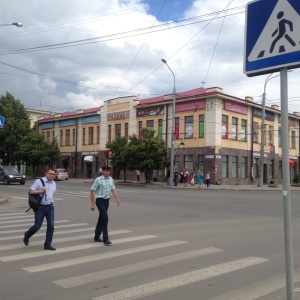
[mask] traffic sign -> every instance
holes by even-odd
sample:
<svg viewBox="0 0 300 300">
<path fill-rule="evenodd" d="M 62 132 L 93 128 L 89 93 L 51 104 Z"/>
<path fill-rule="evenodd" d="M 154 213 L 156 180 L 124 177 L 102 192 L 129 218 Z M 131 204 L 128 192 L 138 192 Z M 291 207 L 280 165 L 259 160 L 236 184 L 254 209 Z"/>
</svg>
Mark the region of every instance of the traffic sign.
<svg viewBox="0 0 300 300">
<path fill-rule="evenodd" d="M 244 48 L 244 73 L 248 76 L 253 76 L 275 72 L 285 67 L 289 69 L 300 67 L 300 0 L 256 0 L 247 4 L 246 11 L 245 43 Z"/>
<path fill-rule="evenodd" d="M 0 116 L 0 129 L 4 127 L 4 117 L 2 116 Z"/>
</svg>

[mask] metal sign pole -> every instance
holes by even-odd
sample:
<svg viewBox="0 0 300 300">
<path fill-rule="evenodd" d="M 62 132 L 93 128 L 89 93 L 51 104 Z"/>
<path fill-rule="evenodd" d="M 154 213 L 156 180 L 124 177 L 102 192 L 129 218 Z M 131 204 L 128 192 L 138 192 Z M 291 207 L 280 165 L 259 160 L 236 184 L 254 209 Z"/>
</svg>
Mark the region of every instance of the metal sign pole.
<svg viewBox="0 0 300 300">
<path fill-rule="evenodd" d="M 286 282 L 287 300 L 294 300 L 294 281 L 293 260 L 292 237 L 291 214 L 290 175 L 289 172 L 289 140 L 288 117 L 288 105 L 287 72 L 287 68 L 282 68 L 280 71 L 281 97 L 281 123 L 282 129 L 281 133 L 282 141 L 282 160 L 283 182 L 283 198 L 284 220 L 285 251 L 286 271 Z"/>
</svg>

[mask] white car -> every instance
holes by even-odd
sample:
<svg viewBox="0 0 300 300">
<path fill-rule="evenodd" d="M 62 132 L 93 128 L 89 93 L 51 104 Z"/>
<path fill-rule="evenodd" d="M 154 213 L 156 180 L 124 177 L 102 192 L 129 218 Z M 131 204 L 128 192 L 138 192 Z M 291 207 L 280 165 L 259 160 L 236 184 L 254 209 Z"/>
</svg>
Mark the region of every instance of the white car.
<svg viewBox="0 0 300 300">
<path fill-rule="evenodd" d="M 65 169 L 55 169 L 55 175 L 54 180 L 67 180 L 69 179 L 67 170 Z"/>
</svg>

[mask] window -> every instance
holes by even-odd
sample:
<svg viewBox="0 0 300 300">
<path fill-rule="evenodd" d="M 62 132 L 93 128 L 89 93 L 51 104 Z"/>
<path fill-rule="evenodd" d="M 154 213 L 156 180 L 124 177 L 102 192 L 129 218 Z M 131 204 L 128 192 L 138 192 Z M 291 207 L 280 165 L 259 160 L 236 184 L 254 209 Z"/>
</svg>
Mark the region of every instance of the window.
<svg viewBox="0 0 300 300">
<path fill-rule="evenodd" d="M 238 176 L 238 157 L 236 156 L 232 156 L 232 178 L 237 178 Z"/>
<path fill-rule="evenodd" d="M 227 155 L 223 155 L 222 158 L 222 177 L 224 178 L 228 178 L 228 157 Z"/>
<path fill-rule="evenodd" d="M 100 126 L 97 126 L 97 137 L 96 138 L 97 144 L 100 144 Z"/>
<path fill-rule="evenodd" d="M 279 161 L 279 168 L 278 175 L 279 179 L 282 179 L 283 177 L 282 173 L 283 175 L 282 165 L 282 161 Z"/>
<path fill-rule="evenodd" d="M 221 131 L 222 139 L 227 139 L 228 137 L 228 116 L 224 115 L 222 115 L 222 124 Z"/>
<path fill-rule="evenodd" d="M 70 146 L 70 129 L 67 129 L 65 132 L 65 144 L 66 146 Z"/>
<path fill-rule="evenodd" d="M 91 145 L 94 143 L 93 139 L 94 135 L 93 137 L 94 133 L 94 129 L 93 127 L 89 127 L 88 130 L 88 144 Z"/>
<path fill-rule="evenodd" d="M 147 120 L 147 127 L 150 129 L 154 130 L 154 121 L 152 120 Z"/>
<path fill-rule="evenodd" d="M 129 127 L 128 123 L 125 123 L 125 137 L 128 137 L 129 133 Z"/>
<path fill-rule="evenodd" d="M 191 171 L 194 169 L 193 162 L 193 155 L 185 155 L 184 158 L 184 169 L 190 172 Z"/>
<path fill-rule="evenodd" d="M 292 149 L 295 149 L 296 147 L 296 135 L 295 131 L 291 131 L 291 145 Z"/>
<path fill-rule="evenodd" d="M 257 178 L 259 178 L 259 158 L 255 158 L 254 160 L 253 169 L 253 174 L 254 178 L 252 179 Z"/>
<path fill-rule="evenodd" d="M 83 145 L 87 144 L 85 143 L 86 135 L 86 130 L 84 127 L 82 130 L 82 145 Z"/>
<path fill-rule="evenodd" d="M 52 131 L 52 142 L 54 139 L 54 131 Z"/>
<path fill-rule="evenodd" d="M 248 141 L 247 140 L 247 120 L 243 120 L 242 118 L 241 123 L 241 127 L 240 140 L 244 142 Z"/>
<path fill-rule="evenodd" d="M 141 132 L 142 128 L 142 125 L 143 127 L 142 121 L 139 121 L 138 125 L 139 123 L 138 127 L 139 125 L 139 138 L 142 138 L 142 130 Z"/>
<path fill-rule="evenodd" d="M 108 125 L 108 142 L 111 142 L 112 138 L 112 134 L 111 129 L 112 131 L 112 125 Z"/>
<path fill-rule="evenodd" d="M 158 130 L 158 135 L 159 139 L 162 139 L 163 125 L 163 121 L 164 120 L 160 119 L 158 121 L 158 127 L 159 125 Z"/>
<path fill-rule="evenodd" d="M 270 125 L 269 126 L 268 136 L 269 138 L 269 145 L 273 145 L 274 135 L 274 127 Z"/>
<path fill-rule="evenodd" d="M 281 127 L 278 127 L 278 146 L 281 147 L 282 147 L 282 143 L 281 132 Z"/>
<path fill-rule="evenodd" d="M 204 163 L 205 163 L 204 159 L 204 155 L 198 155 L 198 170 L 202 170 L 203 172 L 204 168 Z"/>
<path fill-rule="evenodd" d="M 115 127 L 115 138 L 120 138 L 121 136 L 121 124 L 116 124 Z"/>
<path fill-rule="evenodd" d="M 76 134 L 75 128 L 74 130 L 73 128 L 72 135 L 72 145 L 75 146 L 76 137 L 75 133 Z"/>
<path fill-rule="evenodd" d="M 63 146 L 63 130 L 60 130 L 60 145 Z"/>
<path fill-rule="evenodd" d="M 50 139 L 50 131 L 47 131 L 47 140 L 49 143 Z"/>
<path fill-rule="evenodd" d="M 248 172 L 247 171 L 247 157 L 241 157 L 241 178 L 245 178 L 249 177 L 247 175 Z"/>
<path fill-rule="evenodd" d="M 185 117 L 185 138 L 193 138 L 193 132 L 194 128 L 192 127 L 194 127 L 193 120 L 193 116 L 189 116 Z"/>
<path fill-rule="evenodd" d="M 238 133 L 237 129 L 238 119 L 234 117 L 232 117 L 232 126 L 231 139 L 233 140 L 237 140 Z"/>
<path fill-rule="evenodd" d="M 253 142 L 256 142 L 257 144 L 258 140 L 258 124 L 259 123 L 255 122 L 253 124 Z"/>
<path fill-rule="evenodd" d="M 175 119 L 175 139 L 179 139 L 179 126 L 180 128 L 179 124 L 180 126 L 179 122 L 180 124 L 180 120 L 177 116 Z"/>
<path fill-rule="evenodd" d="M 269 163 L 269 179 L 273 179 L 274 177 L 274 160 L 270 160 Z"/>
<path fill-rule="evenodd" d="M 204 122 L 204 115 L 199 115 L 199 138 L 204 138 L 205 123 Z"/>
</svg>

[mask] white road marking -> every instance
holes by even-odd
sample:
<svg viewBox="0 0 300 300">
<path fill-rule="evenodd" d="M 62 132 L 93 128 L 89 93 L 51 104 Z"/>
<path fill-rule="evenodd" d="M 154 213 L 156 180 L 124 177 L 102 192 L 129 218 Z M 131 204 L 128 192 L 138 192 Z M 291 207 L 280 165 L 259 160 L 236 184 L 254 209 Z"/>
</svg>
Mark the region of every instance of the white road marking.
<svg viewBox="0 0 300 300">
<path fill-rule="evenodd" d="M 91 283 L 124 275 L 148 269 L 162 266 L 183 260 L 185 260 L 215 253 L 223 251 L 223 250 L 211 247 L 210 248 L 198 249 L 198 250 L 186 252 L 178 254 L 172 255 L 150 260 L 124 266 L 102 271 L 82 275 L 54 281 L 54 283 L 64 288 L 69 288 L 82 285 Z"/>
<path fill-rule="evenodd" d="M 12 220 L 17 218 L 20 219 L 20 216 L 10 216 L 8 217 L 0 217 L 1 222 L 3 220 Z M 31 218 L 31 219 L 35 216 L 33 215 L 23 215 L 22 218 Z"/>
<path fill-rule="evenodd" d="M 70 266 L 81 264 L 89 262 L 93 262 L 120 256 L 133 254 L 151 250 L 174 246 L 177 245 L 185 244 L 188 242 L 182 241 L 177 240 L 175 241 L 165 242 L 161 243 L 157 243 L 149 245 L 132 248 L 128 249 L 124 249 L 110 252 L 93 255 L 77 258 L 49 263 L 30 267 L 24 268 L 22 269 L 32 273 L 38 272 Z"/>
<path fill-rule="evenodd" d="M 33 220 L 29 220 L 25 219 L 27 220 L 23 220 L 17 219 L 19 220 L 13 220 L 0 222 L 0 224 L 4 224 L 17 223 L 21 223 L 23 224 L 25 222 L 30 222 L 34 223 L 34 218 L 31 219 Z M 70 220 L 65 220 L 65 222 L 70 222 Z M 55 221 L 55 223 L 59 222 L 60 221 Z"/>
<path fill-rule="evenodd" d="M 96 243 L 93 241 L 92 243 L 88 244 L 59 248 L 55 251 L 41 251 L 30 253 L 25 253 L 17 255 L 12 255 L 8 256 L 0 257 L 0 261 L 6 262 L 10 261 L 14 261 L 33 258 L 51 255 L 54 255 L 62 253 L 75 251 L 93 248 L 99 247 L 105 245 L 102 243 Z M 158 237 L 157 236 L 151 235 L 141 235 L 143 236 L 132 237 L 115 240 L 114 243 L 117 244 L 141 240 Z"/>
<path fill-rule="evenodd" d="M 232 291 L 210 300 L 241 300 L 239 299 L 248 300 L 254 300 L 272 293 L 276 291 L 281 289 L 286 288 L 286 283 L 285 274 L 284 274 L 268 278 L 259 282 L 238 290 Z M 300 273 L 294 275 L 295 282 L 300 281 Z"/>
<path fill-rule="evenodd" d="M 69 237 L 59 238 L 55 238 L 53 242 L 56 244 L 56 243 L 72 241 L 80 240 L 89 238 L 91 242 L 93 239 L 93 233 L 89 233 L 91 234 L 79 235 L 77 235 Z M 0 246 L 0 251 L 9 250 L 15 249 L 24 248 L 24 245 L 20 243 L 16 244 L 13 244 Z M 130 233 L 132 231 L 124 230 L 119 230 L 117 231 L 110 231 L 109 234 L 111 236 L 115 235 L 122 234 Z M 44 241 L 45 240 L 42 241 L 30 242 L 30 246 L 41 245 Z"/>
<path fill-rule="evenodd" d="M 83 228 L 72 230 L 68 230 L 55 232 L 55 235 L 66 234 L 82 232 L 87 231 L 94 231 L 95 229 L 95 227 L 86 227 L 88 228 Z M 0 237 L 0 241 L 6 240 L 19 239 L 23 239 L 24 235 L 23 233 L 23 235 L 15 236 L 4 237 Z M 36 233 L 34 236 L 34 237 L 41 236 L 45 236 L 45 233 Z"/>
<path fill-rule="evenodd" d="M 28 224 L 32 224 L 33 226 L 34 221 L 32 220 L 25 220 L 27 221 L 23 221 L 22 224 L 16 224 L 4 225 L 0 225 L 0 229 L 9 228 L 18 227 L 22 227 L 24 228 L 25 223 L 27 227 Z M 71 222 L 67 220 L 58 220 L 60 221 L 55 221 L 55 224 L 60 223 L 62 223 Z"/>
<path fill-rule="evenodd" d="M 269 260 L 263 258 L 255 257 L 249 257 L 247 258 L 241 259 L 220 264 L 205 268 L 190 272 L 185 273 L 171 277 L 134 287 L 117 292 L 106 295 L 93 298 L 93 300 L 110 300 L 131 299 L 129 300 L 137 299 L 168 290 L 182 286 L 198 282 L 206 279 L 211 278 L 231 272 L 239 270 L 265 262 Z"/>
<path fill-rule="evenodd" d="M 73 224 L 61 225 L 55 226 L 55 229 L 61 228 L 74 227 L 78 226 L 89 225 L 86 223 L 75 223 L 77 224 Z M 9 233 L 15 233 L 24 232 L 24 228 L 22 229 L 14 230 L 0 231 L 0 234 Z M 46 228 L 46 226 L 45 226 L 40 229 L 41 230 L 45 230 Z"/>
</svg>

